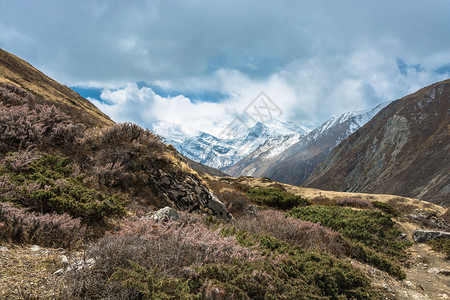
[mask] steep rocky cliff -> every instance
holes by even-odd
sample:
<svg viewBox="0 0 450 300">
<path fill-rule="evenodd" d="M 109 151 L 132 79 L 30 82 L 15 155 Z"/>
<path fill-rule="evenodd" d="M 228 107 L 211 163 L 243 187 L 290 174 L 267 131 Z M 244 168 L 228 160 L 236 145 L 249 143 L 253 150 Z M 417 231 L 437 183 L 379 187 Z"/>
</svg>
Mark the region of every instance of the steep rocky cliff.
<svg viewBox="0 0 450 300">
<path fill-rule="evenodd" d="M 306 186 L 330 190 L 381 193 L 385 193 L 413 197 L 448 206 L 450 201 L 450 80 L 446 80 L 427 87 L 392 103 L 382 110 L 369 122 L 350 136 L 334 149 L 326 159 L 305 182 Z"/>
</svg>

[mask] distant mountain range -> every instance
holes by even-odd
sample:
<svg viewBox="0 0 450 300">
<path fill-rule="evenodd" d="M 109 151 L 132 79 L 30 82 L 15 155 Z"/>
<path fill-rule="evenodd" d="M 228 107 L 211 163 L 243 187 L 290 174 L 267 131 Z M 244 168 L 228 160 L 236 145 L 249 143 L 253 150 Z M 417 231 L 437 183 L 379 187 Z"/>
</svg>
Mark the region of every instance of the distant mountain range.
<svg viewBox="0 0 450 300">
<path fill-rule="evenodd" d="M 222 170 L 225 170 L 250 154 L 263 144 L 269 141 L 275 141 L 270 150 L 272 155 L 276 155 L 300 140 L 300 138 L 311 132 L 309 128 L 302 126 L 297 126 L 292 123 L 275 120 L 271 120 L 264 123 L 258 122 L 253 126 L 234 136 L 229 136 L 221 139 L 208 133 L 202 132 L 197 136 L 185 138 L 181 141 L 169 141 L 181 154 L 195 161 L 208 166 Z M 282 142 L 274 143 L 277 139 Z"/>
<path fill-rule="evenodd" d="M 273 120 L 263 123 L 257 123 L 246 131 L 237 136 L 222 139 L 203 132 L 197 136 L 186 138 L 180 142 L 171 141 L 173 145 L 184 155 L 192 160 L 211 167 L 219 169 L 233 176 L 239 176 L 243 175 L 259 177 L 269 177 L 274 180 L 297 185 L 302 183 L 312 172 L 318 163 L 322 162 L 332 149 L 348 136 L 366 123 L 388 103 L 383 103 L 374 108 L 365 111 L 353 112 L 348 112 L 330 119 L 312 131 L 304 126 L 298 126 L 290 122 L 284 122 Z"/>
<path fill-rule="evenodd" d="M 225 170 L 229 174 L 235 176 L 245 175 L 257 177 L 268 177 L 275 180 L 291 184 L 298 185 L 308 178 L 318 163 L 322 162 L 332 149 L 348 136 L 367 122 L 388 103 L 384 103 L 370 110 L 358 112 L 348 112 L 330 119 L 288 147 L 274 155 L 273 148 L 278 149 L 280 145 L 284 144 L 283 138 L 269 139 L 249 155 L 231 167 Z"/>
</svg>

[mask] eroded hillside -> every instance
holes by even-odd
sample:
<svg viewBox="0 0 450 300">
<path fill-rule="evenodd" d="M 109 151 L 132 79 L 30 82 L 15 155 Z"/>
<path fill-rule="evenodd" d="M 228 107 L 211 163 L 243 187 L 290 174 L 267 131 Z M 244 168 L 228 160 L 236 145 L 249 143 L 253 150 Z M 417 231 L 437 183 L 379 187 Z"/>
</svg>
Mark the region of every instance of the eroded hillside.
<svg viewBox="0 0 450 300">
<path fill-rule="evenodd" d="M 305 183 L 306 186 L 330 190 L 377 193 L 386 193 L 418 198 L 446 206 L 450 205 L 450 118 L 449 114 L 450 106 L 450 79 L 422 89 L 390 104 L 379 113 L 368 123 L 349 137 L 336 147 Z"/>
</svg>

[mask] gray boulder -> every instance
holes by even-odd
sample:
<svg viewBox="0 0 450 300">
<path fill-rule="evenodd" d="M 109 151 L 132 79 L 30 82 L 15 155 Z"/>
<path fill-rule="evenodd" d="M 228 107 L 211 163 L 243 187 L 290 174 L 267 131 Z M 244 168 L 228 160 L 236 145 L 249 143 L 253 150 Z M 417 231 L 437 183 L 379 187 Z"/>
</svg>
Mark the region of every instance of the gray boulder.
<svg viewBox="0 0 450 300">
<path fill-rule="evenodd" d="M 151 214 L 151 218 L 157 222 L 172 220 L 176 220 L 180 219 L 180 217 L 177 211 L 174 209 L 167 206 L 159 210 L 152 215 Z"/>
<path fill-rule="evenodd" d="M 419 243 L 424 243 L 430 240 L 432 240 L 441 237 L 450 239 L 450 234 L 449 232 L 439 231 L 426 230 L 420 229 L 416 229 L 413 233 L 412 237 L 413 235 L 414 242 Z"/>
</svg>

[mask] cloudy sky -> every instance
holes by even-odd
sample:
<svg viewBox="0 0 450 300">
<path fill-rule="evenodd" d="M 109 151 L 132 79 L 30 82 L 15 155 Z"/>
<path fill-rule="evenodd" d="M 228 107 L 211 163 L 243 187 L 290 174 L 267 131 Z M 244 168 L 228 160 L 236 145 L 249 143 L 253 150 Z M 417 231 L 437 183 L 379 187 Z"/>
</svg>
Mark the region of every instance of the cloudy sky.
<svg viewBox="0 0 450 300">
<path fill-rule="evenodd" d="M 316 0 L 306 1 L 211 1 L 134 1 L 118 0 L 88 1 L 42 0 L 38 1 L 0 0 L 0 47 L 26 60 L 51 77 L 75 89 L 118 122 L 130 121 L 154 130 L 170 139 L 195 134 L 201 130 L 216 134 L 224 124 L 231 122 L 262 90 L 282 109 L 281 119 L 312 127 L 335 115 L 348 111 L 366 109 L 384 101 L 396 99 L 427 85 L 450 77 L 450 0 L 413 1 Z"/>
</svg>

